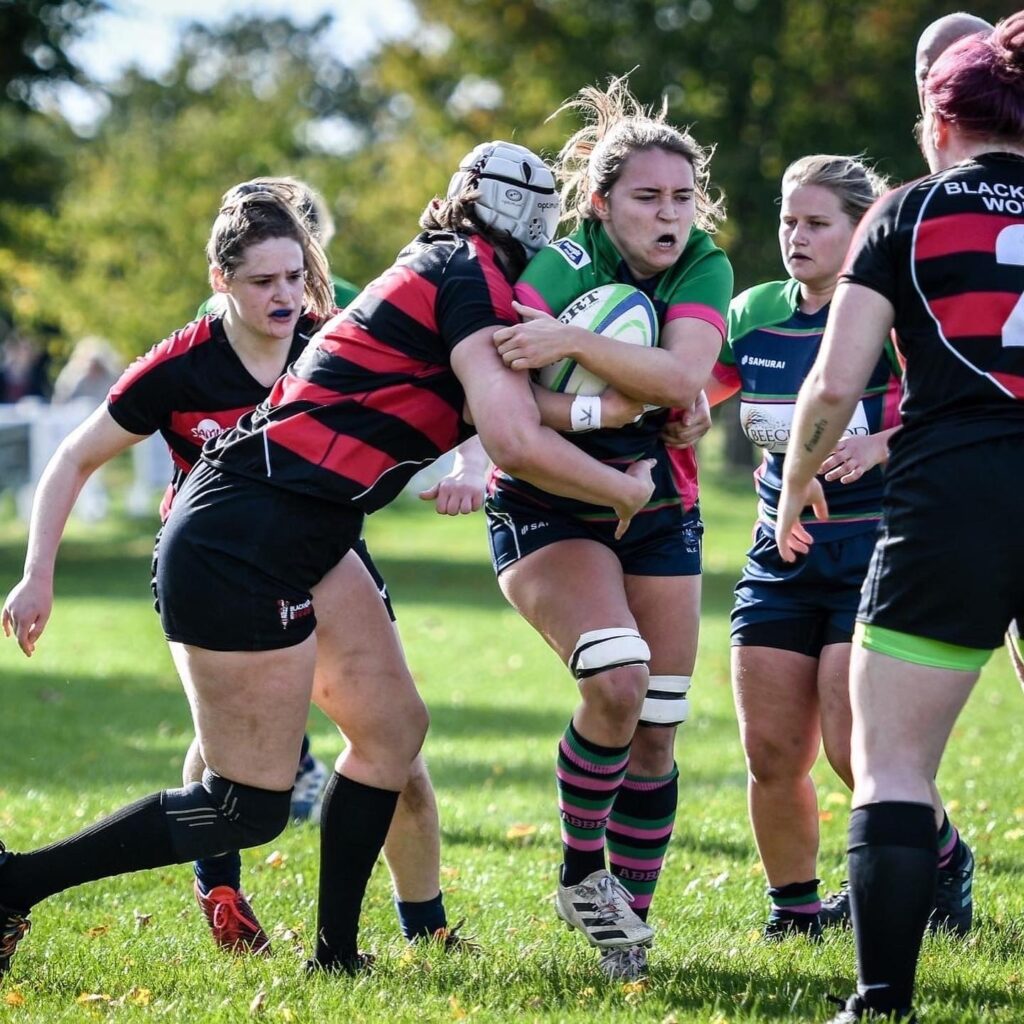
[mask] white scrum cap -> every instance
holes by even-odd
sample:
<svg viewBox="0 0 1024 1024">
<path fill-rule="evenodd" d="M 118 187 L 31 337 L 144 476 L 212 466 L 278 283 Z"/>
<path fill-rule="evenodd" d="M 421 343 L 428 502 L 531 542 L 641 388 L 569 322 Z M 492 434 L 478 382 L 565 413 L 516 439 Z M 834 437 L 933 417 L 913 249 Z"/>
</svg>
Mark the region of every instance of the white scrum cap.
<svg viewBox="0 0 1024 1024">
<path fill-rule="evenodd" d="M 480 144 L 463 158 L 448 187 L 447 196 L 451 199 L 470 184 L 480 191 L 473 210 L 484 224 L 505 232 L 518 241 L 533 255 L 553 239 L 559 219 L 559 201 L 552 172 L 541 158 L 523 146 L 498 140 Z"/>
</svg>

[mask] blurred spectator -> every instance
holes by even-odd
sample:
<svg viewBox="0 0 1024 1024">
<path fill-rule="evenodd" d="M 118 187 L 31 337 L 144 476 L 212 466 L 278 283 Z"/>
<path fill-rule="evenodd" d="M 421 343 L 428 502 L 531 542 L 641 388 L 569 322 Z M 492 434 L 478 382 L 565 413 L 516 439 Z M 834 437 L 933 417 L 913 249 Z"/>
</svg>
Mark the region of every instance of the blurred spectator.
<svg viewBox="0 0 1024 1024">
<path fill-rule="evenodd" d="M 124 367 L 124 361 L 105 339 L 95 336 L 86 336 L 76 343 L 67 362 L 58 375 L 54 383 L 52 399 L 54 403 L 64 403 L 78 399 L 89 399 L 92 405 L 98 405 L 105 399 L 110 387 L 115 383 Z"/>
<path fill-rule="evenodd" d="M 49 354 L 34 340 L 26 335 L 15 332 L 9 335 L 0 350 L 0 402 L 13 403 L 30 396 L 48 400 L 51 391 L 48 374 Z"/>
</svg>

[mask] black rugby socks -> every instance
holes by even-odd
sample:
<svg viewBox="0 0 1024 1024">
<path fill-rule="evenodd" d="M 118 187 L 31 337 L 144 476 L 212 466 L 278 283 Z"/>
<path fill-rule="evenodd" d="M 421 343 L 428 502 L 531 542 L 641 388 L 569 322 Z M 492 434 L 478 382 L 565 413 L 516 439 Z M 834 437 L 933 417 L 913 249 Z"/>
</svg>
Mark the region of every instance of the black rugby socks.
<svg viewBox="0 0 1024 1024">
<path fill-rule="evenodd" d="M 367 884 L 391 823 L 399 793 L 364 785 L 334 771 L 328 782 L 324 794 L 321 816 L 321 846 L 317 938 L 314 957 L 317 966 L 329 970 L 337 968 L 350 969 L 358 960 L 357 940 L 360 911 Z"/>
<path fill-rule="evenodd" d="M 910 1012 L 917 961 L 925 926 L 935 899 L 937 840 L 932 805 L 901 802 L 881 802 L 854 809 L 850 816 L 848 853 L 851 906 L 858 966 L 857 993 L 865 1006 L 882 1014 Z"/>
</svg>

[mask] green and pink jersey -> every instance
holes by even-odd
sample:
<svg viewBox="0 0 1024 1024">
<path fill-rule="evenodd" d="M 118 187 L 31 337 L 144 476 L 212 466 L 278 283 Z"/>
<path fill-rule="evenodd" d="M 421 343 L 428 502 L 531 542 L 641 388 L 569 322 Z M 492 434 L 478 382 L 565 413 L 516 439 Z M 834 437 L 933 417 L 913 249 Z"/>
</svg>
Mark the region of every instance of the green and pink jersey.
<svg viewBox="0 0 1024 1024">
<path fill-rule="evenodd" d="M 732 291 L 733 275 L 727 256 L 704 231 L 693 227 L 683 253 L 671 268 L 647 280 L 635 278 L 599 221 L 587 221 L 572 234 L 547 246 L 534 257 L 515 286 L 517 301 L 556 316 L 576 298 L 595 287 L 612 283 L 626 283 L 645 293 L 653 303 L 661 329 L 674 320 L 688 318 L 704 320 L 725 334 L 725 317 Z M 645 513 L 673 507 L 685 512 L 697 502 L 697 468 L 693 450 L 665 449 L 659 434 L 671 411 L 660 409 L 644 414 L 639 423 L 620 428 L 565 435 L 576 445 L 599 460 L 620 465 L 650 456 L 666 464 L 667 472 L 654 476 L 664 482 L 656 490 Z M 508 488 L 540 505 L 560 508 L 574 515 L 586 516 L 594 508 L 550 495 L 498 471 L 491 486 L 499 490 Z"/>
<path fill-rule="evenodd" d="M 784 460 L 789 441 L 797 395 L 817 356 L 828 315 L 828 305 L 811 315 L 799 309 L 799 282 L 790 280 L 760 284 L 738 295 L 729 307 L 727 343 L 712 373 L 721 383 L 741 389 L 741 425 L 747 437 L 765 453 L 754 475 L 759 501 L 759 520 L 774 528 L 781 489 Z M 881 516 L 882 470 L 877 466 L 851 484 L 822 480 L 831 515 L 827 522 L 818 521 L 808 508 L 803 520 L 815 535 L 832 539 L 866 530 L 874 530 Z M 892 343 L 887 343 L 846 429 L 845 435 L 870 435 L 899 425 L 900 366 Z"/>
</svg>

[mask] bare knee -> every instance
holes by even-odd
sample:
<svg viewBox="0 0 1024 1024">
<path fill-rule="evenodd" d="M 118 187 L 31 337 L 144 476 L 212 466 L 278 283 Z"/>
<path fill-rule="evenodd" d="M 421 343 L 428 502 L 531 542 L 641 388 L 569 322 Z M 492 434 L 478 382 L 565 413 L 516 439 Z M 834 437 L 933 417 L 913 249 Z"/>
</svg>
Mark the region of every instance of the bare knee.
<svg viewBox="0 0 1024 1024">
<path fill-rule="evenodd" d="M 752 781 L 762 785 L 771 785 L 801 780 L 809 774 L 817 752 L 817 738 L 812 747 L 807 738 L 794 734 L 765 733 L 753 730 L 746 730 L 743 739 L 748 771 Z"/>
<path fill-rule="evenodd" d="M 634 722 L 638 719 L 647 689 L 648 674 L 646 668 L 640 664 L 613 668 L 580 681 L 580 689 L 584 702 L 590 711 L 610 723 Z"/>
<path fill-rule="evenodd" d="M 646 726 L 641 723 L 636 732 L 631 746 L 629 772 L 643 776 L 654 776 L 663 775 L 670 771 L 674 762 L 674 746 L 676 734 L 675 727 Z"/>
</svg>

